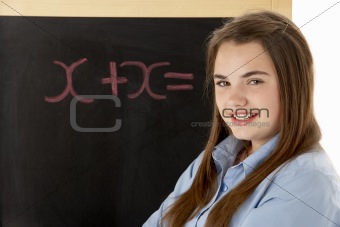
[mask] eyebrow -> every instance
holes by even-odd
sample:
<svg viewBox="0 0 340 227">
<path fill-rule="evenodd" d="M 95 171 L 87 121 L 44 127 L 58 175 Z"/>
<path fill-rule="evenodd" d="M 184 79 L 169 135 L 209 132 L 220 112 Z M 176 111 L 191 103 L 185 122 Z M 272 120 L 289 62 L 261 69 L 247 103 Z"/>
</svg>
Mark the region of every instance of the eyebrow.
<svg viewBox="0 0 340 227">
<path fill-rule="evenodd" d="M 263 71 L 255 70 L 256 71 L 251 71 L 246 73 L 242 75 L 241 74 L 241 78 L 247 78 L 253 75 L 265 75 L 269 76 L 269 74 Z M 230 75 L 232 74 L 230 74 L 226 76 L 219 74 L 214 74 L 214 79 L 226 79 Z"/>
</svg>

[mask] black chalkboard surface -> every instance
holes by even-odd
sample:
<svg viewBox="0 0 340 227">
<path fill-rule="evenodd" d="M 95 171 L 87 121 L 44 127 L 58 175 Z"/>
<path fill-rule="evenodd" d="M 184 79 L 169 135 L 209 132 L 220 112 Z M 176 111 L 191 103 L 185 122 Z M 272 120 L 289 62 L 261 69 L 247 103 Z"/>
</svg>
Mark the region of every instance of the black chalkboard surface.
<svg viewBox="0 0 340 227">
<path fill-rule="evenodd" d="M 211 103 L 203 96 L 204 68 L 204 43 L 210 32 L 223 23 L 219 18 L 66 18 L 28 17 L 0 17 L 0 63 L 1 151 L 2 199 L 1 214 L 3 226 L 23 227 L 48 226 L 141 226 L 172 190 L 178 177 L 203 149 L 207 139 L 211 114 Z"/>
</svg>

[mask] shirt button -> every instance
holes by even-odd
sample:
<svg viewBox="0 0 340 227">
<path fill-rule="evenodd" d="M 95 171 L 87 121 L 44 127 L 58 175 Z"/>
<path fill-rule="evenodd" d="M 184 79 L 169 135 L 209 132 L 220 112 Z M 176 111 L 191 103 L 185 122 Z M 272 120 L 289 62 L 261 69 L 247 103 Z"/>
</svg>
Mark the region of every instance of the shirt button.
<svg viewBox="0 0 340 227">
<path fill-rule="evenodd" d="M 223 185 L 221 188 L 221 191 L 224 192 L 226 192 L 228 190 L 228 186 L 224 184 Z"/>
</svg>

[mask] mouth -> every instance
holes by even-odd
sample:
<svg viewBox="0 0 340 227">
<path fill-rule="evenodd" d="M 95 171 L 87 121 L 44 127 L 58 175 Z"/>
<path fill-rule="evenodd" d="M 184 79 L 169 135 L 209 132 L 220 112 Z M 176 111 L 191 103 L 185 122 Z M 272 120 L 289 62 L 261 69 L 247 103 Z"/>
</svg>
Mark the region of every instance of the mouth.
<svg viewBox="0 0 340 227">
<path fill-rule="evenodd" d="M 257 116 L 257 114 L 236 114 L 238 115 L 232 114 L 233 115 L 231 116 L 237 120 L 242 121 L 246 121 Z"/>
<path fill-rule="evenodd" d="M 232 113 L 231 115 L 231 119 L 235 126 L 245 126 L 252 122 L 253 121 L 257 118 L 258 114 L 254 113 L 238 113 L 236 114 Z"/>
</svg>

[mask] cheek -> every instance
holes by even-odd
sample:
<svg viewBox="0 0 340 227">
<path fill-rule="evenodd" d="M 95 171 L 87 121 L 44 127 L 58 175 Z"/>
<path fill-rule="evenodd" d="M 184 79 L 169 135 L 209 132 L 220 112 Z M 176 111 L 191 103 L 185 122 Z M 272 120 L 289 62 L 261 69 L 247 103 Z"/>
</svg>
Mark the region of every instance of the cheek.
<svg viewBox="0 0 340 227">
<path fill-rule="evenodd" d="M 215 97 L 214 98 L 216 103 L 219 109 L 220 107 L 220 96 L 216 90 L 215 91 L 214 95 Z"/>
<path fill-rule="evenodd" d="M 224 96 L 222 95 L 217 96 L 215 92 L 215 102 L 218 109 L 218 111 L 221 117 L 224 122 L 230 122 L 231 120 L 231 118 L 230 117 L 226 117 L 230 112 L 231 111 L 227 108 Z"/>
<path fill-rule="evenodd" d="M 226 89 L 224 89 L 220 87 L 215 87 L 214 92 L 216 102 L 220 103 L 221 104 L 222 104 L 226 101 L 227 93 Z"/>
<path fill-rule="evenodd" d="M 224 103 L 223 100 L 223 95 L 220 94 L 222 93 L 215 92 L 215 101 L 217 106 L 219 110 L 220 113 L 225 107 L 223 103 Z"/>
</svg>

